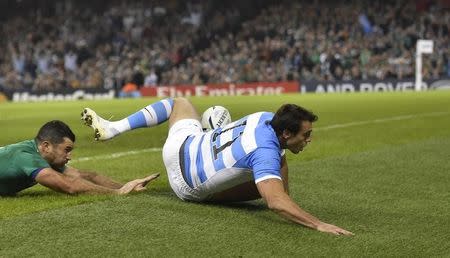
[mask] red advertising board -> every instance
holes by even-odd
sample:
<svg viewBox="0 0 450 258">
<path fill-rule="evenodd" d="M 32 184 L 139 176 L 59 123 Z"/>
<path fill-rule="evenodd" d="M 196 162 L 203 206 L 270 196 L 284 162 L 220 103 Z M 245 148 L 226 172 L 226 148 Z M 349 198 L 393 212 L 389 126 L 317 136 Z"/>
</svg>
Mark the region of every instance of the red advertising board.
<svg viewBox="0 0 450 258">
<path fill-rule="evenodd" d="M 193 85 L 164 86 L 150 87 L 143 87 L 139 90 L 143 96 L 170 97 L 208 96 L 232 96 L 247 95 L 251 96 L 266 95 L 279 95 L 283 93 L 295 92 L 299 92 L 299 82 L 293 81 L 288 82 L 260 82 L 236 84 L 231 83 L 223 84 Z"/>
</svg>

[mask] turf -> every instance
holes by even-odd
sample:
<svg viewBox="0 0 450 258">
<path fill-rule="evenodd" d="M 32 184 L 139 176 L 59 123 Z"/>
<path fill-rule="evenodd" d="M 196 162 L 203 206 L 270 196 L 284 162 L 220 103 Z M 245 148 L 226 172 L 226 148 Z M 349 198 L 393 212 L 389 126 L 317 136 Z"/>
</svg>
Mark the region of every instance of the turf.
<svg viewBox="0 0 450 258">
<path fill-rule="evenodd" d="M 209 256 L 314 256 L 329 257 L 394 256 L 423 257 L 450 256 L 450 200 L 450 91 L 434 92 L 382 93 L 319 95 L 287 95 L 276 97 L 247 97 L 191 98 L 200 111 L 212 105 L 224 105 L 230 109 L 233 119 L 260 110 L 274 111 L 282 103 L 293 102 L 309 108 L 319 115 L 311 145 L 299 156 L 288 154 L 292 197 L 304 208 L 323 220 L 343 227 L 356 233 L 355 237 L 337 237 L 313 231 L 286 221 L 266 209 L 262 201 L 221 205 L 187 203 L 177 199 L 169 187 L 158 148 L 164 143 L 167 125 L 133 131 L 107 142 L 92 142 L 92 132 L 79 122 L 79 114 L 83 107 L 89 106 L 107 118 L 119 119 L 155 100 L 151 99 L 54 103 L 0 104 L 0 146 L 33 137 L 41 124 L 52 119 L 65 120 L 78 136 L 72 165 L 78 168 L 93 169 L 122 181 L 161 171 L 162 175 L 146 192 L 127 196 L 71 196 L 55 193 L 41 186 L 36 186 L 20 193 L 17 197 L 0 198 L 0 257 L 47 256 L 70 257 Z M 126 153 L 122 156 L 111 158 L 112 153 Z"/>
</svg>

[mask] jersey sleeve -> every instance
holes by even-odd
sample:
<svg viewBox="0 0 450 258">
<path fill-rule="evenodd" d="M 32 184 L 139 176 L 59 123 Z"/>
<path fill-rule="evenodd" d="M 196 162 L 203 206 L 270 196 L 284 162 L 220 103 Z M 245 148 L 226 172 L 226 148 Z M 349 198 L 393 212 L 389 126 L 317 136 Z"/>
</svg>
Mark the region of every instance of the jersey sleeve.
<svg viewBox="0 0 450 258">
<path fill-rule="evenodd" d="M 258 183 L 265 180 L 273 178 L 277 179 L 282 180 L 280 171 L 281 167 L 281 162 L 280 151 L 268 148 L 259 148 L 253 153 L 251 161 L 251 165 L 253 172 L 255 183 Z"/>
</svg>

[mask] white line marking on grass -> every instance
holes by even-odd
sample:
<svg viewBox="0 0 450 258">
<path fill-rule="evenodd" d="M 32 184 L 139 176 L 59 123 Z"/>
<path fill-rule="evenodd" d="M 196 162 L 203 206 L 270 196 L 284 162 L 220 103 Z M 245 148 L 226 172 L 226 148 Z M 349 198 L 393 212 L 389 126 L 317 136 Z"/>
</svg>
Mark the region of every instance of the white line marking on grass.
<svg viewBox="0 0 450 258">
<path fill-rule="evenodd" d="M 136 150 L 131 151 L 121 152 L 111 154 L 101 155 L 89 157 L 84 157 L 72 160 L 72 162 L 79 162 L 95 160 L 101 160 L 117 158 L 125 156 L 138 154 L 145 153 L 159 152 L 162 151 L 162 148 L 150 148 L 146 149 Z"/>
<path fill-rule="evenodd" d="M 370 124 L 381 123 L 392 121 L 404 120 L 423 117 L 430 117 L 446 115 L 450 113 L 450 112 L 435 112 L 431 113 L 428 113 L 416 115 L 407 115 L 391 117 L 380 119 L 371 120 L 355 122 L 339 124 L 316 128 L 315 131 L 324 131 L 333 129 L 344 128 L 355 126 Z"/>
<path fill-rule="evenodd" d="M 431 113 L 427 113 L 415 115 L 408 115 L 398 116 L 380 119 L 371 120 L 355 122 L 339 124 L 332 125 L 323 127 L 319 127 L 314 129 L 316 131 L 325 131 L 333 129 L 345 128 L 349 127 L 369 124 L 382 123 L 392 121 L 405 120 L 415 118 L 440 116 L 450 114 L 450 112 L 435 112 Z M 104 160 L 122 157 L 124 156 L 133 155 L 144 153 L 149 153 L 158 152 L 162 151 L 162 148 L 149 148 L 147 149 L 135 150 L 131 151 L 121 152 L 111 154 L 101 155 L 89 157 L 84 157 L 72 160 L 72 162 L 79 162 L 95 160 Z"/>
</svg>

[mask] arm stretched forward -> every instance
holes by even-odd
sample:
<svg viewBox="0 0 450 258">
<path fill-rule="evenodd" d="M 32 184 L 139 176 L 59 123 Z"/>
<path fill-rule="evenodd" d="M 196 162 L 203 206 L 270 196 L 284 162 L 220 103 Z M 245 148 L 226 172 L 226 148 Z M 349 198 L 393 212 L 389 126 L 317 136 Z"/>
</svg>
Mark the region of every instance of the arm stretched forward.
<svg viewBox="0 0 450 258">
<path fill-rule="evenodd" d="M 259 182 L 257 185 L 258 190 L 270 209 L 287 219 L 294 222 L 319 231 L 337 235 L 353 235 L 353 233 L 344 229 L 338 227 L 321 221 L 317 218 L 300 208 L 289 196 L 284 190 L 283 183 L 277 179 L 269 179 Z"/>
</svg>

